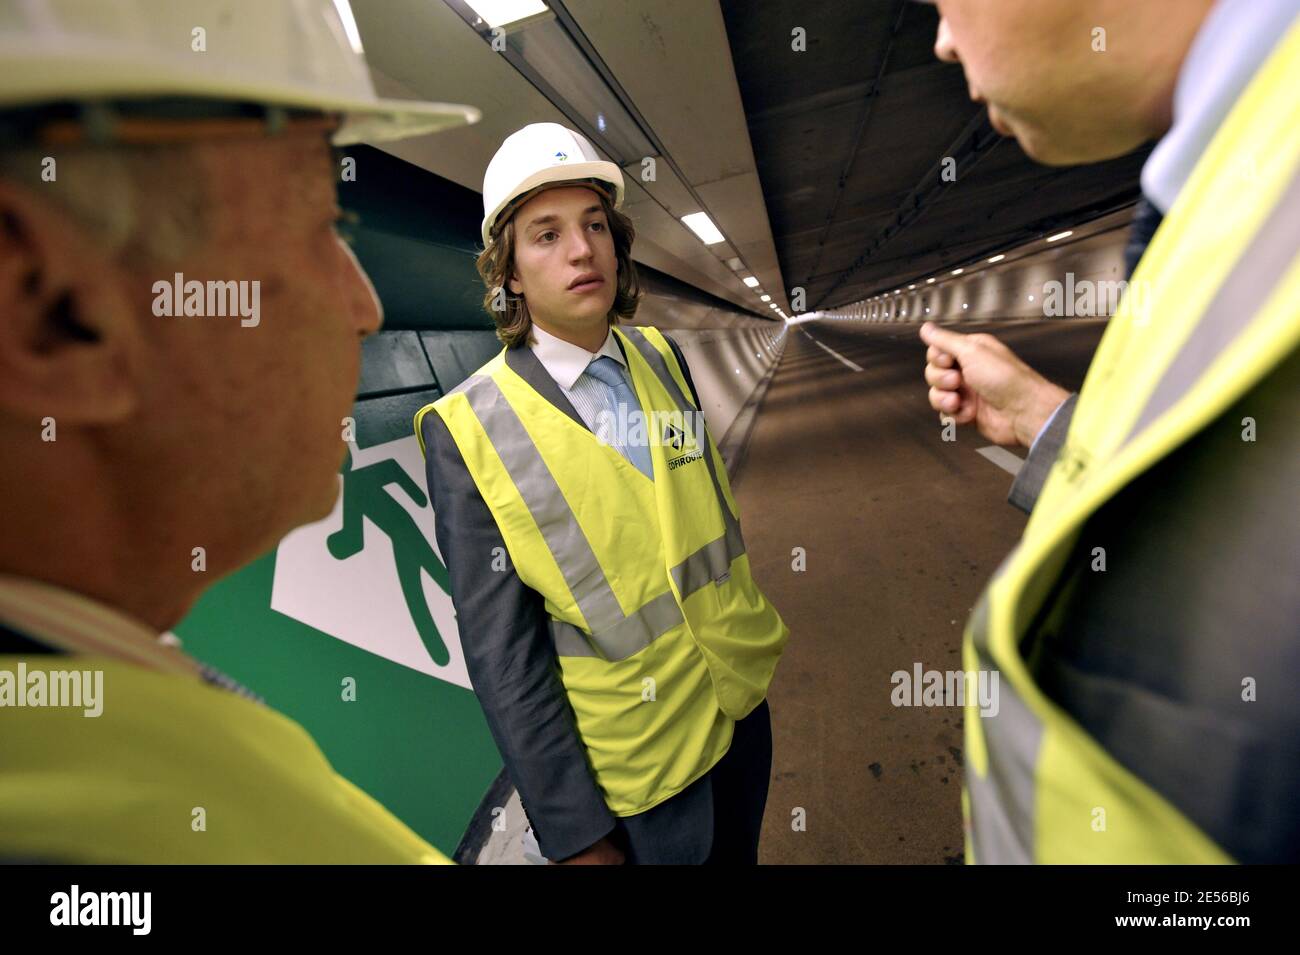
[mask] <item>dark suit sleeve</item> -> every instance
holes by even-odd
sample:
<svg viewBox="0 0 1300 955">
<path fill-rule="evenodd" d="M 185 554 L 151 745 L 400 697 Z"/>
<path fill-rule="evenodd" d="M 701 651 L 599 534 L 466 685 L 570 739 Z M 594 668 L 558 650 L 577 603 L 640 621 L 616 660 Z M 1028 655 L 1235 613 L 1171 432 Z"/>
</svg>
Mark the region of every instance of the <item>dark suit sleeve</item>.
<svg viewBox="0 0 1300 955">
<path fill-rule="evenodd" d="M 664 338 L 668 343 L 682 370 L 691 394 L 694 399 L 696 407 L 702 410 L 702 406 L 691 375 L 690 370 L 680 346 L 668 335 L 664 333 Z"/>
<path fill-rule="evenodd" d="M 449 573 L 460 638 L 469 675 L 510 778 L 516 786 L 542 852 L 549 860 L 563 860 L 585 849 L 613 830 L 615 823 L 592 772 L 560 678 L 542 596 L 522 583 L 512 564 L 496 522 L 478 490 L 444 421 L 434 412 L 423 418 L 427 479 L 438 544 Z M 506 564 L 505 570 L 493 570 L 493 559 Z"/>
<path fill-rule="evenodd" d="M 1046 429 L 1036 439 L 1011 488 L 1008 498 L 1009 503 L 1027 513 L 1031 512 L 1061 449 L 1067 436 L 1078 393 L 1069 396 L 1058 408 Z"/>
</svg>

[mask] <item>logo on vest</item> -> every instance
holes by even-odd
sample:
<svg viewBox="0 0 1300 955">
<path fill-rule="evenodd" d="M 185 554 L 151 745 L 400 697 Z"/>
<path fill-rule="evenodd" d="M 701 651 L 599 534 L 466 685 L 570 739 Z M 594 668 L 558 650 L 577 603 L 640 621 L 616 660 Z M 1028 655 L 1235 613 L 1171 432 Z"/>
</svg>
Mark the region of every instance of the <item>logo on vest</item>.
<svg viewBox="0 0 1300 955">
<path fill-rule="evenodd" d="M 705 424 L 702 412 L 694 409 L 684 412 L 679 410 L 643 412 L 639 410 L 629 411 L 620 404 L 617 413 L 606 410 L 597 413 L 594 432 L 598 440 L 606 444 L 625 447 L 658 446 L 664 447 L 670 471 L 703 458 L 703 453 L 695 436 L 704 433 Z"/>
<path fill-rule="evenodd" d="M 669 470 L 673 470 L 690 462 L 700 460 L 703 456 L 702 450 L 697 446 L 683 451 L 687 446 L 689 439 L 685 432 L 669 424 L 664 428 L 663 439 L 664 445 L 679 453 L 674 457 L 669 457 L 668 464 Z"/>
</svg>

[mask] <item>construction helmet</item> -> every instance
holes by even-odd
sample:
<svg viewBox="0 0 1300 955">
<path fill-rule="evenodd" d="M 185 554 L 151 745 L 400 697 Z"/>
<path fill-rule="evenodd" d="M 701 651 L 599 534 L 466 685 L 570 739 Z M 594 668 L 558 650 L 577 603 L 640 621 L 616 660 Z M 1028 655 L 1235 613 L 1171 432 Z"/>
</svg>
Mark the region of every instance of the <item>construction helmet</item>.
<svg viewBox="0 0 1300 955">
<path fill-rule="evenodd" d="M 614 208 L 620 208 L 624 198 L 624 181 L 619 165 L 601 160 L 590 142 L 580 134 L 555 123 L 535 123 L 522 128 L 505 139 L 489 163 L 484 177 L 483 196 L 485 215 L 480 229 L 485 247 L 489 244 L 498 219 L 515 200 L 540 186 L 589 179 L 606 184 L 612 193 Z"/>
<path fill-rule="evenodd" d="M 336 145 L 395 140 L 479 121 L 479 110 L 465 105 L 385 99 L 376 96 L 347 0 L 0 0 L 0 110 L 60 101 L 92 101 L 187 97 L 343 114 L 344 120 L 332 138 Z"/>
</svg>

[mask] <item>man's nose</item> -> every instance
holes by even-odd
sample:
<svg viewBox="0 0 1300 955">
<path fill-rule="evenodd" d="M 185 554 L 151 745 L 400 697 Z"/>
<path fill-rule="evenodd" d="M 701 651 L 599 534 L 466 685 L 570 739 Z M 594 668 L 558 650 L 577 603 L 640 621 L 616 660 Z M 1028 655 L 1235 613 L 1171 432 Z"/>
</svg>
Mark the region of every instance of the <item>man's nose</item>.
<svg viewBox="0 0 1300 955">
<path fill-rule="evenodd" d="M 592 247 L 586 228 L 580 228 L 572 233 L 573 238 L 570 242 L 568 250 L 570 261 L 574 262 L 593 257 Z"/>
<path fill-rule="evenodd" d="M 335 237 L 346 260 L 344 264 L 344 284 L 348 298 L 347 305 L 355 327 L 363 337 L 373 334 L 379 330 L 383 322 L 383 310 L 382 305 L 367 274 L 360 264 L 350 246 L 340 237 Z"/>
<path fill-rule="evenodd" d="M 937 58 L 943 62 L 958 63 L 960 59 L 952 38 L 951 32 L 945 18 L 940 18 L 934 46 L 934 52 Z"/>
</svg>

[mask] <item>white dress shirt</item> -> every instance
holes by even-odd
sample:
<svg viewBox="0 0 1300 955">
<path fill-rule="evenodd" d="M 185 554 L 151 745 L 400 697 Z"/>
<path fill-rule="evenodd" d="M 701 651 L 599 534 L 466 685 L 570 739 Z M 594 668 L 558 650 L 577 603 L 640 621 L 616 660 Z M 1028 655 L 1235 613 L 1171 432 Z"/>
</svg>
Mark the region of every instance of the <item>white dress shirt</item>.
<svg viewBox="0 0 1300 955">
<path fill-rule="evenodd" d="M 1300 12 L 1298 0 L 1219 0 L 1202 24 L 1181 67 L 1174 95 L 1172 126 L 1147 159 L 1141 174 L 1142 191 L 1163 214 L 1170 210 L 1194 168 L 1233 106 Z"/>
<path fill-rule="evenodd" d="M 599 413 L 605 409 L 605 399 L 608 389 L 602 382 L 583 374 L 590 362 L 599 356 L 608 356 L 617 362 L 630 383 L 624 356 L 612 331 L 608 331 L 601 348 L 592 353 L 581 346 L 568 342 L 544 330 L 534 323 L 531 331 L 535 341 L 529 341 L 529 347 L 569 400 L 588 427 L 595 433 Z"/>
</svg>

